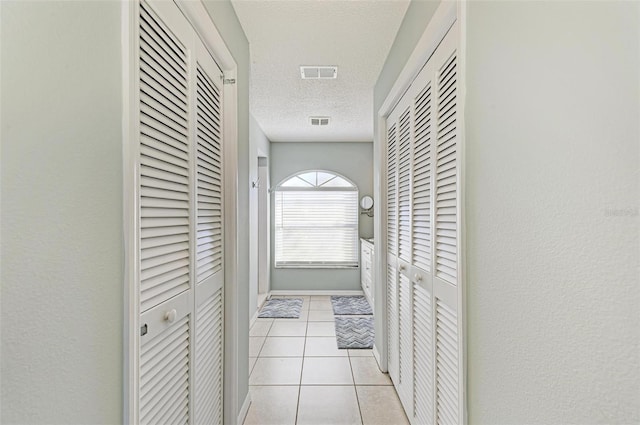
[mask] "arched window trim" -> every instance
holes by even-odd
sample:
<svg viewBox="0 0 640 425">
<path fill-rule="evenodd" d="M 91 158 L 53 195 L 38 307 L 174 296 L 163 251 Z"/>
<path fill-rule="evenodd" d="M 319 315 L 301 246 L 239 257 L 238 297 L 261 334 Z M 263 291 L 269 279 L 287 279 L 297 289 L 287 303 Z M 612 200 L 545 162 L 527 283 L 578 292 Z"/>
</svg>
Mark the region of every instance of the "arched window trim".
<svg viewBox="0 0 640 425">
<path fill-rule="evenodd" d="M 358 188 L 356 184 L 348 178 L 334 171 L 318 169 L 311 169 L 297 172 L 288 176 L 280 181 L 276 186 L 275 191 L 305 191 L 307 190 L 315 191 L 358 191 Z M 321 173 L 332 174 L 334 177 L 321 185 L 317 186 L 282 186 L 290 180 L 305 174 L 314 173 Z M 341 178 L 351 185 L 350 187 L 344 186 L 333 187 L 331 186 L 323 186 L 328 182 L 334 178 Z M 306 179 L 301 179 L 308 183 L 309 183 Z"/>
</svg>

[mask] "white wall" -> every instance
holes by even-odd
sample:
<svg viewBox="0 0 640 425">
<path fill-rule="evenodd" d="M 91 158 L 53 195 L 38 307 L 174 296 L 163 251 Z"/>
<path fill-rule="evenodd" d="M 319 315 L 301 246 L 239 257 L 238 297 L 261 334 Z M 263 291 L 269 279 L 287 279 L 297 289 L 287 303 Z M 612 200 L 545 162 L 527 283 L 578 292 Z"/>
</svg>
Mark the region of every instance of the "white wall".
<svg viewBox="0 0 640 425">
<path fill-rule="evenodd" d="M 121 93 L 120 6 L 118 2 L 3 2 L 1 6 L 2 73 L 1 77 L 2 143 L 1 181 L 2 283 L 2 340 L 1 385 L 2 423 L 59 424 L 121 423 L 122 417 L 122 361 L 123 285 Z"/>
<path fill-rule="evenodd" d="M 258 198 L 259 192 L 258 188 L 251 188 L 249 197 L 250 207 L 250 237 L 249 246 L 250 250 L 249 301 L 249 317 L 251 318 L 255 313 L 257 309 L 258 279 L 258 253 L 259 249 L 258 226 L 259 219 L 258 212 Z M 256 182 L 259 176 L 258 165 L 258 156 L 269 158 L 270 143 L 257 122 L 254 117 L 250 114 L 249 125 L 250 140 L 249 155 L 249 176 L 250 182 Z M 268 185 L 268 182 L 262 182 L 263 185 Z"/>
<path fill-rule="evenodd" d="M 469 423 L 502 424 L 529 423 L 640 423 L 640 359 L 639 198 L 640 39 L 639 2 L 492 2 L 469 2 L 468 10 L 466 198 L 467 236 Z"/>
<path fill-rule="evenodd" d="M 271 143 L 270 174 L 271 183 L 274 187 L 287 177 L 304 170 L 326 170 L 335 172 L 346 177 L 358 186 L 359 196 L 373 195 L 373 160 L 372 143 L 361 142 L 339 143 L 335 142 L 317 143 L 310 142 L 290 143 Z M 272 259 L 271 270 L 271 289 L 277 290 L 360 290 L 360 269 L 307 269 L 275 268 Z M 359 224 L 359 236 L 365 238 L 373 237 L 373 219 L 365 215 L 360 215 Z M 274 218 L 273 201 L 271 207 L 271 251 L 275 252 Z"/>
</svg>

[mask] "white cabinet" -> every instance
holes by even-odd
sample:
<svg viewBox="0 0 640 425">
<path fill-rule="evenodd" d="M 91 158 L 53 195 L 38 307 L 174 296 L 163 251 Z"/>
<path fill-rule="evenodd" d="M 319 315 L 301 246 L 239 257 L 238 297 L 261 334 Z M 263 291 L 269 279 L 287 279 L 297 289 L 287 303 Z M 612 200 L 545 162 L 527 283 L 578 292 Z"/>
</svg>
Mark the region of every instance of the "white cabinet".
<svg viewBox="0 0 640 425">
<path fill-rule="evenodd" d="M 361 239 L 361 285 L 365 296 L 373 309 L 374 307 L 374 276 L 373 272 L 374 268 L 374 249 L 372 241 L 373 240 Z"/>
</svg>

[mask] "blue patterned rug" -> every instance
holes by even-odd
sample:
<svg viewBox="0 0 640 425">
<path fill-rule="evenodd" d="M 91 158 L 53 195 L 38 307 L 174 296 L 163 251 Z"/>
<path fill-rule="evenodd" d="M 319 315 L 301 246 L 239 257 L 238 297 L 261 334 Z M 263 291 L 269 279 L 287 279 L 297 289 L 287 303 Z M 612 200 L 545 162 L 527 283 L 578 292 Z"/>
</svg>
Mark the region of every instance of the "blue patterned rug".
<svg viewBox="0 0 640 425">
<path fill-rule="evenodd" d="M 289 299 L 279 298 L 272 298 L 265 303 L 258 316 L 260 318 L 299 318 L 303 302 L 303 298 L 293 298 Z"/>
<path fill-rule="evenodd" d="M 373 315 L 372 310 L 367 300 L 364 296 L 332 296 L 331 299 L 334 315 Z"/>
<path fill-rule="evenodd" d="M 373 347 L 374 337 L 374 321 L 373 317 L 335 317 L 335 323 L 337 344 L 339 349 L 367 349 Z"/>
</svg>

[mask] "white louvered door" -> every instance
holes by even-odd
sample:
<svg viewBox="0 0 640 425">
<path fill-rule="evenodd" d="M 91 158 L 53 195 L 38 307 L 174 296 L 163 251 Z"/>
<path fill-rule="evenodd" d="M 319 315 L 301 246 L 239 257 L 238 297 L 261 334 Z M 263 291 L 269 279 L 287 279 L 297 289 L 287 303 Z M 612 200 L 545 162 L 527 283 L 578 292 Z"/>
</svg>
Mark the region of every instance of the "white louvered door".
<svg viewBox="0 0 640 425">
<path fill-rule="evenodd" d="M 460 244 L 459 225 L 460 221 L 459 160 L 460 135 L 458 102 L 457 33 L 452 29 L 437 50 L 435 79 L 436 83 L 436 90 L 434 94 L 435 132 L 434 197 L 434 268 L 433 279 L 435 318 L 435 375 L 436 422 L 444 424 L 459 423 L 462 419 L 462 394 L 463 370 L 461 344 L 461 326 L 459 315 L 462 304 L 462 292 L 459 279 L 459 262 Z"/>
<path fill-rule="evenodd" d="M 405 411 L 413 424 L 454 424 L 463 422 L 463 374 L 460 312 L 462 297 L 459 277 L 460 211 L 459 170 L 460 121 L 457 58 L 458 31 L 455 23 L 387 119 L 387 189 L 388 279 L 389 371 Z"/>
<path fill-rule="evenodd" d="M 409 417 L 412 413 L 413 368 L 412 353 L 413 349 L 412 332 L 412 294 L 413 290 L 410 279 L 410 264 L 412 255 L 411 214 L 411 202 L 412 122 L 411 106 L 407 105 L 405 109 L 401 108 L 397 123 L 398 127 L 398 234 L 398 303 L 399 361 L 399 375 L 397 381 L 397 391 Z"/>
<path fill-rule="evenodd" d="M 190 25 L 173 2 L 159 1 L 140 1 L 138 11 L 139 142 L 138 179 L 139 203 L 139 320 L 140 328 L 136 410 L 138 422 L 144 424 L 171 423 L 198 424 L 222 424 L 223 283 L 222 156 L 222 120 L 220 79 L 221 73 Z"/>
<path fill-rule="evenodd" d="M 195 87 L 196 109 L 196 167 L 195 180 L 196 194 L 195 227 L 196 241 L 195 266 L 196 270 L 195 311 L 195 365 L 194 388 L 195 397 L 194 414 L 196 424 L 222 424 L 223 394 L 222 380 L 223 376 L 223 312 L 224 308 L 223 237 L 223 196 L 222 115 L 222 90 L 220 77 L 222 73 L 199 40 L 198 45 L 196 63 Z"/>
</svg>

